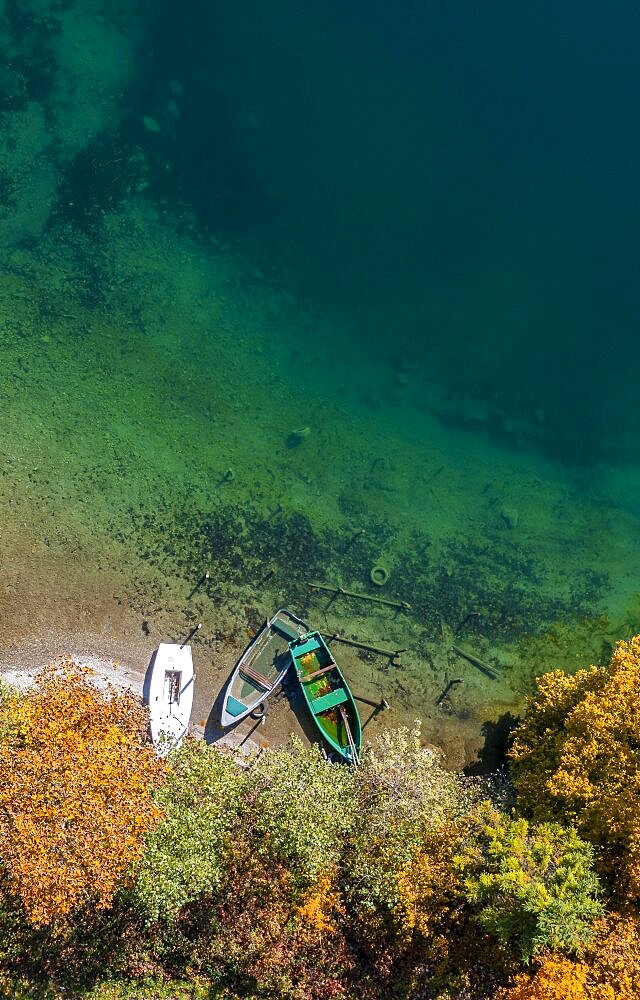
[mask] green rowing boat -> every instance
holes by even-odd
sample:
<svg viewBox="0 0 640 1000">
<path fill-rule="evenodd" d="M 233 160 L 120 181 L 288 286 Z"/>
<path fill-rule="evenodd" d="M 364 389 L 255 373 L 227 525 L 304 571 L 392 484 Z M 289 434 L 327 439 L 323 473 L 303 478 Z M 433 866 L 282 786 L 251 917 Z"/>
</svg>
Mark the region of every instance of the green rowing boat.
<svg viewBox="0 0 640 1000">
<path fill-rule="evenodd" d="M 362 739 L 362 728 L 355 701 L 343 676 L 324 640 L 319 632 L 311 632 L 288 644 L 301 688 L 315 724 L 334 752 L 347 762 L 358 765 Z"/>
</svg>

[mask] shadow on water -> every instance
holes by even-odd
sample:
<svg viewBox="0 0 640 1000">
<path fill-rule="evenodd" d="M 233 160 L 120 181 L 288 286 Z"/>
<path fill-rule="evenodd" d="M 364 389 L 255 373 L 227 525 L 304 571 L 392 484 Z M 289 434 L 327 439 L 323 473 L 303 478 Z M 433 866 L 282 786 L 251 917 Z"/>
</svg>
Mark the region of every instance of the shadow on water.
<svg viewBox="0 0 640 1000">
<path fill-rule="evenodd" d="M 513 741 L 514 730 L 521 720 L 509 712 L 501 714 L 497 721 L 486 720 L 482 725 L 481 732 L 485 742 L 478 752 L 478 761 L 465 767 L 465 774 L 472 776 L 486 775 L 508 764 L 507 757 Z"/>
</svg>

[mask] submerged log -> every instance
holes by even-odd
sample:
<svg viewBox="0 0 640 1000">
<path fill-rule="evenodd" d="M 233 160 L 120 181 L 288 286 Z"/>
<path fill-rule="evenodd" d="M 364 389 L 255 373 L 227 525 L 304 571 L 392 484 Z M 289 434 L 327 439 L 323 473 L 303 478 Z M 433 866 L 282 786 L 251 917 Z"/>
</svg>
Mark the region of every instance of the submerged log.
<svg viewBox="0 0 640 1000">
<path fill-rule="evenodd" d="M 495 668 L 472 654 L 453 644 L 452 648 L 455 653 L 469 662 L 484 674 L 493 680 L 497 679 L 498 675 Z"/>
<path fill-rule="evenodd" d="M 329 593 L 335 597 L 340 595 L 391 607 L 401 610 L 410 611 L 412 606 L 407 602 L 395 601 L 383 598 L 351 591 L 341 587 L 309 582 L 308 585 L 312 590 L 317 590 Z"/>
</svg>

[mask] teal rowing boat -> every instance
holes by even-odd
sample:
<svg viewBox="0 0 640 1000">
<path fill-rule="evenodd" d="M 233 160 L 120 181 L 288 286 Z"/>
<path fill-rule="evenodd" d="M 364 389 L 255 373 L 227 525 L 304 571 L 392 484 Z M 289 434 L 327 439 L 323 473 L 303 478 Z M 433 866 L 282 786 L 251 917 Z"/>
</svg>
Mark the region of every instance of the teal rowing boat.
<svg viewBox="0 0 640 1000">
<path fill-rule="evenodd" d="M 288 644 L 295 668 L 305 699 L 317 728 L 334 752 L 347 762 L 358 764 L 362 739 L 362 728 L 355 701 L 343 676 L 324 640 L 319 632 L 311 632 Z"/>
</svg>

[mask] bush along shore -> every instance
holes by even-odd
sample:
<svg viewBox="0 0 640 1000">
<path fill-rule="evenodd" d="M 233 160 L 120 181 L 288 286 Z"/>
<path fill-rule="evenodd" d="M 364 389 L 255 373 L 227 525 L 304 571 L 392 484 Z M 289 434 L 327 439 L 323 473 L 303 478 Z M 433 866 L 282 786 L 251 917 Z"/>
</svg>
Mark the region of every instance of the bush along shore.
<svg viewBox="0 0 640 1000">
<path fill-rule="evenodd" d="M 0 995 L 13 998 L 91 997 L 95 1000 L 255 998 L 306 1000 L 396 997 L 473 1000 L 631 1000 L 640 994 L 640 635 L 618 644 L 608 666 L 543 674 L 512 739 L 507 772 L 473 780 L 446 770 L 438 751 L 422 745 L 420 728 L 388 730 L 364 746 L 359 768 L 330 764 L 317 747 L 294 741 L 261 754 L 248 769 L 238 767 L 232 756 L 194 739 L 158 761 L 147 736 L 146 711 L 135 694 L 96 688 L 88 671 L 68 659 L 44 669 L 26 694 L 2 686 L 0 702 Z"/>
</svg>

